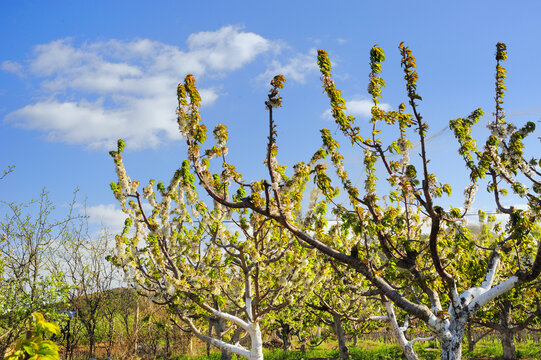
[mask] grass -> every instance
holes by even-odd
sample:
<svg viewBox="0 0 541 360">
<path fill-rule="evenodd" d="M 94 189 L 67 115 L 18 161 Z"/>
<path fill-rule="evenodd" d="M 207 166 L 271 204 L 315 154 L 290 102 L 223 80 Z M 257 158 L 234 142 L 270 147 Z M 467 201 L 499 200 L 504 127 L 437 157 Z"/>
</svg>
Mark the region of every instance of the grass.
<svg viewBox="0 0 541 360">
<path fill-rule="evenodd" d="M 350 347 L 350 360 L 384 360 L 405 359 L 398 345 L 391 344 L 375 341 L 362 341 L 357 348 Z M 279 350 L 264 350 L 264 356 L 265 360 L 286 360 L 335 359 L 339 358 L 337 350 L 331 350 L 324 348 L 316 348 L 303 353 L 297 350 L 286 352 Z M 476 345 L 475 351 L 469 354 L 465 348 L 463 351 L 463 360 L 480 360 L 497 359 L 503 355 L 500 342 L 481 342 Z M 533 342 L 525 342 L 521 343 L 517 343 L 517 351 L 519 359 L 530 360 L 541 359 L 541 344 Z M 415 348 L 420 359 L 425 360 L 436 360 L 440 358 L 440 354 L 437 343 L 433 341 L 421 344 L 416 344 Z M 220 360 L 220 353 L 214 353 L 209 356 L 182 356 L 177 358 L 177 360 Z"/>
<path fill-rule="evenodd" d="M 500 342 L 480 342 L 475 348 L 473 355 L 464 350 L 464 359 L 473 359 L 477 360 L 486 359 L 496 359 L 503 356 L 503 351 Z M 541 344 L 531 341 L 518 343 L 516 345 L 516 350 L 518 358 L 528 360 L 541 359 Z"/>
</svg>

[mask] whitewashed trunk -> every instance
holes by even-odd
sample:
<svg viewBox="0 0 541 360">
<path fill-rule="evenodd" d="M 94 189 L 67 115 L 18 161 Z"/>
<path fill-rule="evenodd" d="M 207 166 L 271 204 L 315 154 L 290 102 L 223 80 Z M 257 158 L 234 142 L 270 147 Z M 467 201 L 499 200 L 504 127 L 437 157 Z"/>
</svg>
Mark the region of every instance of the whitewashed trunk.
<svg viewBox="0 0 541 360">
<path fill-rule="evenodd" d="M 247 332 L 251 342 L 251 348 L 247 349 L 241 346 L 237 343 L 233 344 L 211 337 L 204 335 L 199 332 L 196 333 L 196 336 L 205 341 L 219 348 L 223 351 L 227 351 L 249 360 L 263 360 L 263 342 L 259 325 L 256 321 L 255 323 L 243 323 L 243 329 Z M 239 338 L 235 334 L 232 339 Z"/>
<path fill-rule="evenodd" d="M 456 318 L 451 318 L 450 321 L 449 328 L 443 333 L 438 335 L 438 339 L 440 343 L 441 351 L 441 360 L 460 360 L 462 356 L 462 343 L 467 320 L 467 316 L 461 316 Z"/>
<path fill-rule="evenodd" d="M 388 318 L 390 323 L 391 329 L 396 341 L 397 341 L 407 359 L 410 360 L 418 360 L 418 358 L 413 347 L 412 343 L 405 338 L 404 331 L 400 327 L 397 321 L 393 305 L 390 301 L 385 302 L 385 306 Z"/>
<path fill-rule="evenodd" d="M 418 358 L 412 344 L 409 342 L 407 342 L 403 347 L 401 343 L 401 347 L 404 354 L 408 360 L 418 360 Z"/>
<path fill-rule="evenodd" d="M 263 344 L 261 332 L 258 322 L 252 323 L 252 328 L 250 332 L 251 343 L 251 347 L 248 358 L 250 360 L 263 360 Z"/>
<path fill-rule="evenodd" d="M 462 339 L 454 336 L 452 338 L 443 342 L 440 341 L 441 349 L 441 360 L 460 360 L 462 353 Z"/>
</svg>

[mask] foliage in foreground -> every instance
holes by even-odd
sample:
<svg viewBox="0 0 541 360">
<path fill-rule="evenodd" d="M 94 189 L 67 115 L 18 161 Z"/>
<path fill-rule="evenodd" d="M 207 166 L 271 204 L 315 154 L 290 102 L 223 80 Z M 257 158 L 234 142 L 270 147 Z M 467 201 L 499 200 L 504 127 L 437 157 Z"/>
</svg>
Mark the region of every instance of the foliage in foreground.
<svg viewBox="0 0 541 360">
<path fill-rule="evenodd" d="M 55 323 L 47 322 L 42 314 L 36 312 L 32 314 L 33 318 L 33 325 L 27 329 L 26 337 L 18 340 L 13 346 L 13 348 L 6 358 L 6 360 L 55 360 L 59 359 L 59 351 L 58 347 L 53 341 L 48 339 L 52 336 L 60 334 L 60 328 Z"/>
<path fill-rule="evenodd" d="M 4 353 L 8 346 L 20 337 L 26 323 L 34 312 L 39 312 L 45 314 L 49 317 L 55 313 L 57 307 L 66 303 L 71 286 L 66 281 L 56 257 L 60 244 L 70 232 L 70 228 L 77 218 L 73 213 L 73 205 L 61 220 L 52 220 L 55 208 L 44 189 L 38 199 L 23 204 L 9 203 L 0 200 L 0 209 L 6 213 L 1 215 L 0 224 L 0 358 Z"/>
</svg>

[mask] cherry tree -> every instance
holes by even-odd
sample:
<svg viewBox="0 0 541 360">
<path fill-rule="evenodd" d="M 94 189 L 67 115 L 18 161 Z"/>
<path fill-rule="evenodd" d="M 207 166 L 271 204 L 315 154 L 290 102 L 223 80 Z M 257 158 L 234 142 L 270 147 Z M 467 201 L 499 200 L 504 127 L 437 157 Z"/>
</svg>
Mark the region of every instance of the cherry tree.
<svg viewBox="0 0 541 360">
<path fill-rule="evenodd" d="M 294 306 L 294 300 L 317 281 L 318 276 L 308 264 L 315 255 L 315 250 L 301 247 L 298 241 L 290 232 L 259 213 L 225 208 L 219 202 L 209 203 L 199 198 L 194 176 L 187 161 L 176 171 L 168 185 L 152 180 L 139 192 L 139 182 L 128 178 L 122 157 L 124 143 L 120 139 L 117 151 L 111 151 L 119 181 L 111 184 L 115 196 L 128 216 L 123 233 L 117 236 L 117 253 L 110 259 L 118 266 L 122 267 L 129 278 L 134 280 L 141 292 L 159 304 L 167 305 L 176 324 L 200 339 L 222 349 L 222 353 L 233 353 L 252 360 L 263 359 L 262 326 L 272 318 L 272 314 L 288 306 Z M 222 172 L 213 174 L 199 162 L 197 173 L 223 198 L 239 201 L 246 194 L 241 191 L 231 194 L 229 190 L 232 169 L 225 164 Z M 207 151 L 221 154 L 227 134 L 224 127 L 214 131 L 218 144 Z M 220 319 L 225 324 L 215 335 L 205 330 L 209 318 Z M 192 156 L 196 156 L 196 148 L 192 147 Z M 266 185 L 252 184 L 254 188 Z M 241 345 L 249 343 L 248 349 Z"/>
<path fill-rule="evenodd" d="M 514 337 L 516 333 L 525 330 L 539 330 L 539 323 L 541 319 L 541 308 L 538 293 L 540 285 L 539 279 L 519 286 L 497 298 L 479 311 L 473 318 L 469 327 L 478 326 L 490 329 L 485 334 L 494 331 L 500 335 L 504 359 L 517 359 Z M 467 276 L 463 281 L 473 281 L 481 276 L 482 270 L 477 263 L 477 259 L 483 252 L 490 251 L 490 246 L 505 238 L 505 230 L 495 215 L 488 215 L 480 210 L 479 215 L 479 228 L 474 232 L 476 247 L 462 256 L 469 257 L 469 260 L 464 262 L 470 271 L 464 272 Z M 524 256 L 515 244 L 514 249 L 507 249 L 505 254 L 507 261 L 502 262 L 499 277 L 504 278 L 511 276 L 518 270 Z M 468 350 L 473 351 L 474 344 L 482 337 L 475 339 L 468 333 Z M 537 239 L 539 235 L 539 228 L 531 230 Z"/>
<path fill-rule="evenodd" d="M 535 123 L 529 121 L 520 128 L 505 119 L 504 105 L 506 69 L 501 64 L 507 60 L 507 46 L 499 42 L 496 46 L 496 88 L 494 120 L 488 123 L 487 127 L 491 132 L 482 149 L 478 148 L 477 143 L 471 136 L 472 129 L 483 113 L 481 109 L 475 110 L 470 116 L 450 121 L 450 125 L 460 145 L 460 152 L 470 173 L 471 183 L 477 183 L 484 178 L 488 178 L 487 191 L 493 195 L 498 212 L 506 215 L 508 220 L 504 228 L 492 218 L 490 229 L 485 228 L 485 236 L 489 243 L 485 249 L 492 251 L 492 258 L 498 261 L 500 257 L 507 261 L 502 261 L 500 273 L 501 282 L 497 296 L 492 297 L 499 311 L 500 324 L 490 321 L 482 323 L 500 332 L 502 336 L 502 343 L 505 358 L 512 358 L 516 356 L 514 346 L 514 332 L 527 327 L 539 317 L 539 306 L 525 299 L 533 299 L 532 294 L 532 281 L 537 279 L 541 270 L 541 260 L 539 236 L 539 219 L 541 207 L 541 173 L 539 169 L 541 159 L 529 156 L 525 151 L 525 139 L 535 131 Z M 521 210 L 516 206 L 505 206 L 502 200 L 510 191 L 514 194 L 514 202 L 526 202 Z M 522 308 L 514 322 L 511 314 L 519 292 L 523 295 Z M 481 212 L 481 219 L 483 224 L 485 215 Z"/>
<path fill-rule="evenodd" d="M 306 311 L 311 312 L 334 331 L 338 343 L 339 357 L 344 359 L 349 357 L 349 349 L 346 342 L 346 332 L 350 328 L 349 323 L 356 322 L 361 323 L 369 321 L 370 314 L 375 310 L 374 302 L 366 299 L 366 298 L 374 293 L 367 290 L 368 286 L 364 280 L 356 273 L 345 267 L 324 258 L 320 260 L 320 265 L 329 269 L 327 276 L 317 286 L 313 288 L 311 294 L 305 299 L 306 303 Z"/>
<path fill-rule="evenodd" d="M 437 164 L 431 163 L 426 144 L 430 126 L 420 112 L 421 97 L 417 90 L 418 75 L 414 56 L 407 46 L 400 44 L 401 64 L 403 69 L 410 113 L 404 103 L 395 110 L 386 111 L 379 104 L 385 83 L 380 76 L 385 55 L 381 48 L 374 46 L 370 52 L 370 69 L 368 90 L 373 102 L 369 127 L 357 125 L 355 117 L 346 115 L 347 105 L 333 79 L 328 55 L 324 50 L 317 51 L 324 91 L 330 100 L 331 112 L 341 133 L 337 139 L 328 128 L 321 131 L 323 146 L 306 162 L 297 162 L 291 175 L 277 160 L 278 151 L 274 110 L 282 105 L 279 91 L 285 80 L 282 76 L 274 77 L 266 104 L 269 114 L 269 132 L 266 163 L 269 178 L 255 182 L 246 182 L 232 164 L 226 161 L 226 130 L 222 124 L 214 129 L 218 144 L 202 152 L 201 147 L 206 138 L 207 130 L 199 115 L 200 98 L 193 76 L 189 75 L 178 89 L 178 123 L 188 145 L 188 159 L 200 184 L 216 203 L 230 210 L 245 210 L 271 221 L 305 244 L 361 273 L 387 300 L 426 324 L 440 342 L 442 359 L 460 359 L 464 328 L 474 314 L 492 300 L 520 285 L 536 279 L 541 271 L 541 244 L 533 238 L 531 230 L 539 221 L 539 194 L 541 190 L 537 160 L 525 160 L 523 138 L 535 128 L 532 122 L 519 129 L 505 122 L 502 109 L 505 71 L 500 64 L 506 57 L 504 44 L 497 45 L 496 120 L 488 125 L 493 132 L 482 150 L 478 150 L 471 135 L 471 128 L 483 114 L 479 108 L 469 116 L 451 121 L 450 125 L 458 138 L 462 155 L 471 171 L 471 184 L 464 189 L 464 205 L 443 209 L 441 196 L 451 194 L 451 186 L 438 180 L 435 173 Z M 491 245 L 487 254 L 478 259 L 485 275 L 468 288 L 460 281 L 462 265 L 455 255 L 467 249 L 474 240 L 463 235 L 461 222 L 472 204 L 478 184 L 487 174 L 491 181 L 489 186 L 499 210 L 509 216 L 504 237 Z M 304 195 L 304 186 L 312 178 L 325 199 L 315 216 L 317 221 L 308 223 L 297 215 Z M 364 160 L 364 189 L 357 188 L 346 168 L 344 158 L 340 150 L 340 141 L 356 148 Z M 503 182 L 528 201 L 527 210 L 503 207 L 500 202 Z M 503 255 L 513 245 L 519 246 L 520 264 L 512 275 L 498 278 L 501 262 L 509 260 Z M 216 157 L 222 158 L 223 171 L 220 184 L 227 182 L 231 190 L 220 189 L 209 171 L 211 160 Z M 342 222 L 342 233 L 323 225 L 329 211 Z M 417 157 L 409 157 L 413 140 L 421 144 Z M 225 195 L 236 190 L 241 195 L 232 199 Z M 329 162 L 336 175 L 328 175 Z"/>
</svg>

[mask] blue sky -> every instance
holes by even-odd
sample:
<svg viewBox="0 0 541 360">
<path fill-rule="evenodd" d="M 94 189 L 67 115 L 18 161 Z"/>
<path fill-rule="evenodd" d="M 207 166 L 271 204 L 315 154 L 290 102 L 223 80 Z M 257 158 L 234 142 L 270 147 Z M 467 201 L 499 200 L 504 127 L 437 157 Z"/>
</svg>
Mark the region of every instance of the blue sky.
<svg viewBox="0 0 541 360">
<path fill-rule="evenodd" d="M 218 123 L 227 124 L 230 134 L 230 158 L 249 179 L 262 177 L 267 123 L 264 103 L 269 81 L 275 73 L 285 74 L 284 107 L 278 111 L 279 161 L 289 164 L 306 160 L 320 145 L 319 128 L 337 129 L 325 115 L 329 104 L 321 88 L 315 57 L 316 49 L 326 49 L 335 65 L 334 78 L 349 104 L 348 109 L 363 125 L 368 119 L 369 106 L 367 93 L 368 53 L 372 44 L 380 44 L 387 54 L 383 75 L 387 84 L 382 101 L 391 108 L 406 100 L 397 46 L 403 40 L 415 52 L 420 76 L 419 92 L 424 98 L 420 108 L 434 135 L 446 127 L 449 119 L 464 116 L 481 106 L 489 116 L 493 108 L 494 62 L 495 43 L 506 42 L 509 52 L 506 109 L 510 121 L 538 121 L 541 115 L 541 28 L 539 18 L 541 7 L 537 1 L 521 1 L 519 6 L 508 1 L 280 1 L 265 2 L 253 1 L 21 1 L 3 0 L 0 9 L 0 170 L 15 164 L 16 170 L 0 182 L 0 200 L 24 202 L 37 197 L 42 188 L 49 190 L 51 199 L 60 207 L 70 202 L 74 187 L 80 187 L 80 198 L 86 199 L 91 221 L 114 227 L 123 218 L 107 185 L 116 178 L 108 152 L 119 136 L 127 140 L 126 160 L 129 175 L 145 184 L 152 177 L 166 182 L 185 156 L 185 146 L 176 129 L 174 118 L 176 84 L 188 73 L 194 73 L 203 96 L 202 116 L 209 128 Z M 440 180 L 455 185 L 454 194 L 462 194 L 463 165 L 456 155 L 456 143 L 449 131 L 444 131 L 430 142 L 433 170 Z M 362 160 L 345 146 L 348 163 L 353 169 Z"/>
</svg>

